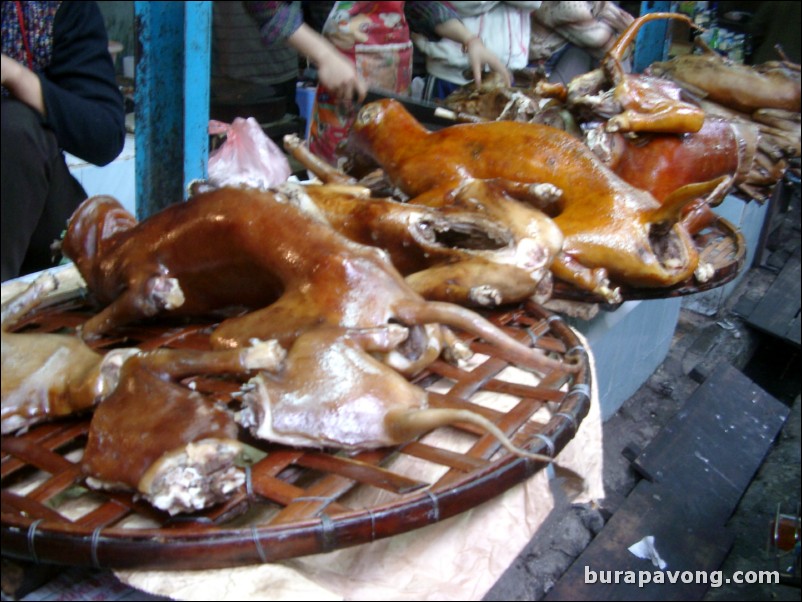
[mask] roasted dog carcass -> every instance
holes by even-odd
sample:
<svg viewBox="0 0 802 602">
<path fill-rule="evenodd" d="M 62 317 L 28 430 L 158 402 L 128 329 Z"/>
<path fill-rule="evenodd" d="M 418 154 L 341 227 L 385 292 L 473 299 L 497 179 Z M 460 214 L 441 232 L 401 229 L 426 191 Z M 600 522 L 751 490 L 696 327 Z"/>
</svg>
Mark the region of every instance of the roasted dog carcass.
<svg viewBox="0 0 802 602">
<path fill-rule="evenodd" d="M 585 290 L 602 295 L 611 303 L 619 298 L 606 279 L 636 287 L 668 287 L 692 277 L 698 265 L 698 253 L 689 235 L 678 223 L 683 206 L 702 193 L 696 188 L 687 195 L 675 194 L 661 204 L 653 196 L 630 185 L 615 174 L 580 141 L 560 130 L 538 124 L 499 122 L 455 125 L 435 132 L 426 131 L 397 101 L 386 100 L 368 104 L 359 111 L 351 136 L 353 147 L 373 160 L 386 171 L 391 181 L 415 201 L 441 207 L 476 182 L 483 182 L 520 201 L 537 204 L 553 218 L 565 237 L 563 249 L 552 265 L 552 271 L 557 277 Z M 545 203 L 532 191 L 535 186 L 543 184 L 558 188 L 562 195 L 554 195 Z"/>
<path fill-rule="evenodd" d="M 137 224 L 132 217 L 121 218 L 122 208 L 108 197 L 93 197 L 84 202 L 72 217 L 62 246 L 66 255 L 74 260 L 92 293 L 107 306 L 84 324 L 83 334 L 90 337 L 128 323 L 160 313 L 167 315 L 196 315 L 239 304 L 257 310 L 225 321 L 212 333 L 212 343 L 219 348 L 244 347 L 252 339 L 276 339 L 286 348 L 305 330 L 324 325 L 354 329 L 383 327 L 394 321 L 411 329 L 402 353 L 387 356 L 404 373 L 418 371 L 439 354 L 434 350 L 454 347 L 441 325 L 456 327 L 495 344 L 514 363 L 540 371 L 559 368 L 563 365 L 520 343 L 476 313 L 452 304 L 426 301 L 413 291 L 391 264 L 385 252 L 349 241 L 326 224 L 311 217 L 315 211 L 302 211 L 283 193 L 233 189 L 217 190 L 171 206 Z"/>
<path fill-rule="evenodd" d="M 412 200 L 406 203 L 387 198 L 372 198 L 368 189 L 341 182 L 350 182 L 349 176 L 315 160 L 297 136 L 287 136 L 284 142 L 290 153 L 323 181 L 336 183 L 296 187 L 296 194 L 303 194 L 321 213 L 333 228 L 355 242 L 376 246 L 387 251 L 394 265 L 404 276 L 413 289 L 427 299 L 477 306 L 493 306 L 520 301 L 533 296 L 548 298 L 551 288 L 550 265 L 562 246 L 562 234 L 552 220 L 541 211 L 505 198 L 501 191 L 480 191 L 477 186 L 446 207 L 426 207 Z"/>
<path fill-rule="evenodd" d="M 174 382 L 187 375 L 231 373 L 248 375 L 253 370 L 278 370 L 285 353 L 275 342 L 258 343 L 241 350 L 206 351 L 161 349 L 144 353 L 136 348 L 121 348 L 102 353 L 92 350 L 80 337 L 64 334 L 13 332 L 7 331 L 58 285 L 54 276 L 47 274 L 34 281 L 26 290 L 3 305 L 2 359 L 2 431 L 4 435 L 29 428 L 35 424 L 94 409 L 82 464 L 89 486 L 137 491 L 155 506 L 172 514 L 200 509 L 221 501 L 245 480 L 242 472 L 232 464 L 241 449 L 233 416 L 226 409 L 214 407 L 206 398 Z"/>
<path fill-rule="evenodd" d="M 41 422 L 70 415 L 90 409 L 106 397 L 116 388 L 121 364 L 131 355 L 137 353 L 138 349 L 118 349 L 104 355 L 93 350 L 79 338 L 71 335 L 43 333 L 31 334 L 9 332 L 16 324 L 40 303 L 46 295 L 57 288 L 59 282 L 51 275 L 47 274 L 32 282 L 26 289 L 2 305 L 2 434 L 21 431 Z"/>
<path fill-rule="evenodd" d="M 215 351 L 162 349 L 132 356 L 123 364 L 119 384 L 110 396 L 98 406 L 92 417 L 82 464 L 89 485 L 95 488 L 135 490 L 156 507 L 171 514 L 196 511 L 223 501 L 245 481 L 244 472 L 234 464 L 242 450 L 234 415 L 226 408 L 215 405 L 203 395 L 178 383 L 181 378 L 196 375 L 230 374 L 247 375 L 255 370 L 278 371 L 285 357 L 284 350 L 273 341 L 257 343 L 244 349 Z"/>
<path fill-rule="evenodd" d="M 734 186 L 746 180 L 754 162 L 758 144 L 759 133 L 756 127 L 744 122 L 734 122 L 708 115 L 699 132 L 682 134 L 644 134 L 636 136 L 625 136 L 618 132 L 609 132 L 602 126 L 587 130 L 586 143 L 617 175 L 637 188 L 649 192 L 661 203 L 678 193 L 691 197 L 695 188 L 700 191 L 699 198 L 687 206 L 683 218 L 683 223 L 690 233 L 694 234 L 717 218 L 709 208 L 719 204 Z M 710 182 L 719 182 L 711 191 Z"/>
<path fill-rule="evenodd" d="M 789 62 L 777 61 L 751 66 L 731 62 L 714 51 L 708 49 L 704 54 L 688 54 L 663 62 L 656 62 L 649 66 L 648 72 L 655 76 L 671 79 L 708 100 L 748 114 L 760 109 L 780 109 L 798 113 L 802 107 L 800 88 L 800 66 Z"/>
<path fill-rule="evenodd" d="M 372 356 L 371 352 L 390 352 L 406 335 L 405 329 L 396 324 L 381 328 L 356 330 L 322 327 L 305 332 L 292 345 L 283 368 L 277 373 L 262 371 L 249 382 L 249 388 L 242 398 L 243 408 L 238 417 L 239 422 L 259 438 L 296 447 L 329 447 L 354 450 L 396 445 L 407 442 L 437 427 L 462 422 L 476 425 L 492 435 L 507 449 L 516 454 L 547 461 L 551 460 L 515 447 L 499 428 L 481 415 L 467 410 L 429 407 L 427 393 Z"/>
<path fill-rule="evenodd" d="M 602 60 L 601 67 L 573 79 L 567 86 L 567 104 L 570 110 L 578 114 L 586 113 L 580 121 L 593 121 L 600 117 L 606 119 L 605 126 L 609 131 L 674 133 L 695 132 L 701 128 L 706 114 L 697 104 L 684 98 L 681 88 L 671 81 L 648 75 L 627 73 L 622 60 L 643 24 L 658 19 L 677 19 L 693 24 L 687 15 L 657 12 L 646 14 L 634 20 L 618 39 Z"/>
</svg>

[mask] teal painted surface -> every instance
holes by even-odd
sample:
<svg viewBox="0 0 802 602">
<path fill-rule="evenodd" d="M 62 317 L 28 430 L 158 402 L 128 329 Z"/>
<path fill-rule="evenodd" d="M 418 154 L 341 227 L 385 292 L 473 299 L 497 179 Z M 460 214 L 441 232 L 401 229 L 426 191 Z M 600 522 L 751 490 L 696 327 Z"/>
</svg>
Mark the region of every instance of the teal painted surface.
<svg viewBox="0 0 802 602">
<path fill-rule="evenodd" d="M 208 154 L 208 128 L 210 71 L 211 2 L 152 2 L 138 1 L 134 3 L 137 53 L 135 100 L 136 122 L 136 154 L 137 218 L 142 219 L 171 204 L 186 198 L 188 185 L 192 180 L 205 177 Z"/>
<path fill-rule="evenodd" d="M 208 129 L 210 97 L 212 2 L 185 2 L 184 50 L 185 54 L 184 69 L 184 165 L 184 193 L 186 198 L 189 184 L 195 180 L 206 179 L 208 162 Z"/>
<path fill-rule="evenodd" d="M 646 24 L 642 26 L 636 38 L 633 62 L 633 71 L 639 73 L 654 62 L 665 60 L 667 56 L 668 47 L 668 31 L 669 19 L 660 19 Z M 673 2 L 655 2 L 641 2 L 640 15 L 657 12 L 672 12 Z"/>
<path fill-rule="evenodd" d="M 602 311 L 594 318 L 588 321 L 569 319 L 569 323 L 584 336 L 593 353 L 602 421 L 607 420 L 614 415 L 621 405 L 641 387 L 662 363 L 668 354 L 679 317 L 681 298 L 626 302 L 614 311 Z"/>
</svg>

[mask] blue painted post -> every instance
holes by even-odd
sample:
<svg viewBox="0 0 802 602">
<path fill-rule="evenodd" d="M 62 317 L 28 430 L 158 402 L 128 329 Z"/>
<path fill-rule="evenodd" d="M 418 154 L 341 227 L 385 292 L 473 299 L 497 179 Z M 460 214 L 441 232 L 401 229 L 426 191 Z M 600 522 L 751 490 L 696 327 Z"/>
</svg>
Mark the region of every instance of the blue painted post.
<svg viewBox="0 0 802 602">
<path fill-rule="evenodd" d="M 185 3 L 185 23 L 184 50 L 185 54 L 184 75 L 184 118 L 185 122 L 184 135 L 184 193 L 186 198 L 189 184 L 195 180 L 206 179 L 208 162 L 208 129 L 210 98 L 212 2 L 194 1 Z"/>
<path fill-rule="evenodd" d="M 135 90 L 137 218 L 142 219 L 172 203 L 186 198 L 188 185 L 192 180 L 205 177 L 208 154 L 208 125 L 210 76 L 211 2 L 156 2 L 136 1 L 134 5 L 137 46 L 136 86 Z"/>
<path fill-rule="evenodd" d="M 656 20 L 642 26 L 636 38 L 633 62 L 633 69 L 634 73 L 640 73 L 655 61 L 662 61 L 667 58 L 669 41 L 668 34 L 669 20 Z M 673 12 L 673 2 L 659 1 L 645 1 L 641 3 L 640 15 L 656 12 Z"/>
</svg>

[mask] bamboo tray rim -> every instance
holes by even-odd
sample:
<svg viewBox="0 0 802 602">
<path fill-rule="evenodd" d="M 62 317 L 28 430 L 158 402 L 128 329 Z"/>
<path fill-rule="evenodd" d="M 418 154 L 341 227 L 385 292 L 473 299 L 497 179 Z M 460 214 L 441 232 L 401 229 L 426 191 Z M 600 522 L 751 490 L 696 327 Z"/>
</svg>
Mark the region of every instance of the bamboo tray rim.
<svg viewBox="0 0 802 602">
<path fill-rule="evenodd" d="M 252 489 L 262 473 L 259 465 L 277 454 L 293 458 L 286 466 L 305 475 L 314 472 L 303 466 L 329 462 L 365 462 L 367 474 L 379 470 L 398 457 L 420 458 L 420 443 L 413 442 L 394 448 L 347 456 L 327 451 L 298 450 L 265 443 L 268 455 L 249 469 L 246 484 L 225 504 L 187 519 L 169 519 L 126 493 L 89 492 L 100 501 L 100 507 L 72 521 L 48 506 L 49 499 L 35 499 L 42 486 L 21 496 L 13 491 L 14 478 L 24 470 L 40 470 L 31 457 L 56 455 L 69 465 L 46 478 L 45 486 L 58 494 L 83 481 L 77 465 L 61 457 L 61 450 L 74 450 L 88 428 L 89 418 L 73 418 L 38 426 L 19 436 L 3 436 L 2 537 L 3 554 L 27 560 L 103 568 L 209 569 L 262 563 L 335 550 L 407 532 L 457 515 L 493 498 L 543 469 L 545 463 L 499 451 L 497 443 L 480 434 L 466 453 L 435 449 L 435 453 L 452 453 L 458 458 L 436 482 L 365 508 L 348 508 L 338 490 L 352 492 L 370 484 L 324 471 L 284 506 L 278 506 L 278 514 L 301 507 L 286 523 L 259 522 L 231 527 L 241 516 L 265 504 L 264 492 Z M 545 341 L 560 357 L 574 356 L 581 369 L 574 375 L 548 374 L 536 385 L 514 385 L 511 390 L 518 393 L 530 386 L 531 397 L 518 397 L 511 411 L 493 411 L 495 420 L 521 447 L 555 457 L 574 436 L 591 404 L 591 374 L 588 352 L 572 329 L 558 316 L 532 303 L 485 314 L 523 341 Z M 486 359 L 466 374 L 440 361 L 414 382 L 434 384 L 443 380 L 455 382 L 445 398 L 458 388 L 483 392 L 505 385 L 496 376 L 510 364 L 494 356 L 492 348 L 479 340 L 468 343 Z M 72 295 L 41 311 L 55 317 L 81 309 L 80 287 Z M 134 529 L 117 526 L 124 518 L 138 515 L 161 520 L 155 528 Z M 333 483 L 329 502 L 313 499 L 316 484 Z M 530 419 L 539 408 L 549 408 L 550 418 L 542 425 Z M 524 421 L 511 415 L 527 405 L 529 415 Z M 557 388 L 541 388 L 550 381 L 563 383 Z M 449 402 L 466 403 L 459 393 Z M 173 331 L 170 345 L 177 340 Z M 463 464 L 474 468 L 454 468 Z M 266 501 L 275 506 L 275 498 Z"/>
</svg>

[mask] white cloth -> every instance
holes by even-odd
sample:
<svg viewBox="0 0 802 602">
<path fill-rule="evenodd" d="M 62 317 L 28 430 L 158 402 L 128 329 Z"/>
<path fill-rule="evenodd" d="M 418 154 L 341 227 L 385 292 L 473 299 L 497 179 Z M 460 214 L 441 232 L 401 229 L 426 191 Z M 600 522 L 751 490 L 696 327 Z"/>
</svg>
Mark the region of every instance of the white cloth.
<svg viewBox="0 0 802 602">
<path fill-rule="evenodd" d="M 529 44 L 531 28 L 530 14 L 541 5 L 541 2 L 462 2 L 456 1 L 451 3 L 459 15 L 466 28 L 481 37 L 483 44 L 499 58 L 510 70 L 523 69 L 528 64 Z M 470 66 L 468 56 L 463 52 L 461 44 L 445 38 L 438 41 L 431 41 L 420 35 L 413 35 L 413 40 L 417 49 L 426 56 L 426 67 L 429 75 L 463 86 L 469 81 L 462 74 Z"/>
</svg>

